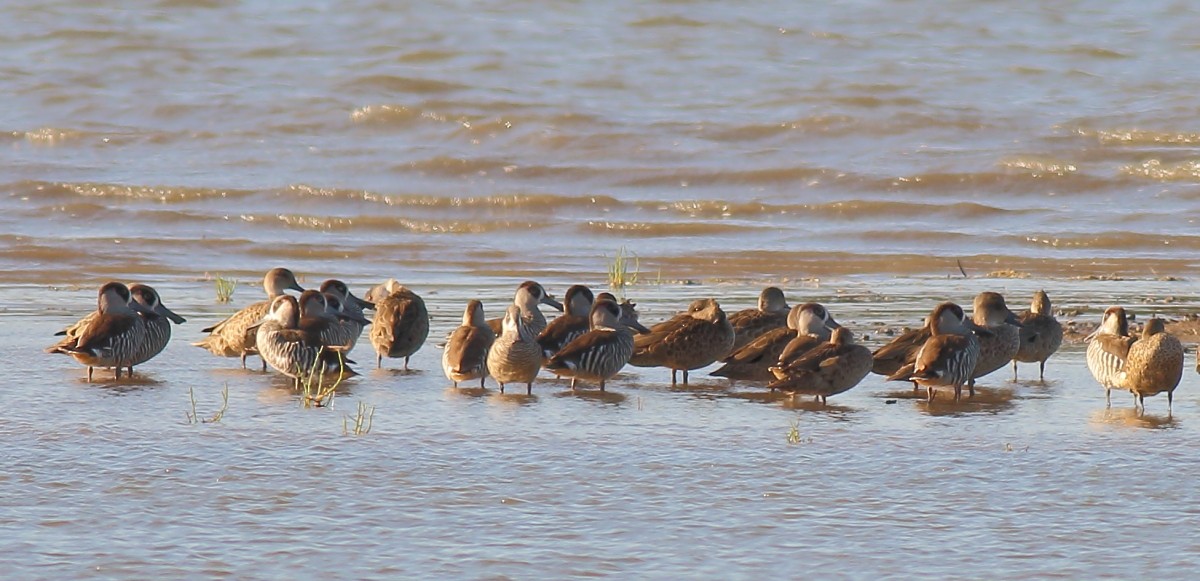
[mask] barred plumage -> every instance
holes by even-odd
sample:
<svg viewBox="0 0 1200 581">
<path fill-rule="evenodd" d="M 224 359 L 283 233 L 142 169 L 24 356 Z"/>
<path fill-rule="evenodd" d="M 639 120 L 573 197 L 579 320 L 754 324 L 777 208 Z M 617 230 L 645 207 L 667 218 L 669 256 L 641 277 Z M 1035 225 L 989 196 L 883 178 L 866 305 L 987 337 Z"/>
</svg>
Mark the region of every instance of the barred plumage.
<svg viewBox="0 0 1200 581">
<path fill-rule="evenodd" d="M 161 299 L 156 290 L 147 285 L 139 284 L 134 284 L 129 287 L 133 299 L 144 307 L 150 312 L 140 314 L 144 326 L 145 336 L 142 342 L 136 347 L 131 360 L 128 364 L 128 373 L 133 374 L 133 366 L 139 365 L 158 355 L 166 346 L 169 342 L 172 334 L 171 323 L 181 324 L 187 321 L 161 303 Z"/>
<path fill-rule="evenodd" d="M 251 304 L 211 327 L 201 330 L 211 334 L 204 339 L 192 344 L 204 348 L 216 355 L 226 357 L 240 357 L 243 369 L 246 368 L 246 356 L 256 353 L 256 337 L 255 326 L 268 314 L 272 299 L 282 295 L 284 290 L 304 291 L 298 283 L 293 272 L 285 268 L 273 268 L 264 275 L 263 287 L 269 299 Z M 263 360 L 263 370 L 266 370 L 267 362 Z"/>
<path fill-rule="evenodd" d="M 269 313 L 263 322 L 257 326 L 256 342 L 260 356 L 273 368 L 284 375 L 293 378 L 297 386 L 316 380 L 337 381 L 357 374 L 349 366 L 353 361 L 345 359 L 342 348 L 323 345 L 318 337 L 299 328 L 300 310 L 298 299 L 287 294 L 273 299 Z"/>
<path fill-rule="evenodd" d="M 146 339 L 146 327 L 139 313 L 149 312 L 146 308 L 132 299 L 132 294 L 124 284 L 117 282 L 108 282 L 99 289 L 97 310 L 65 331 L 67 337 L 45 350 L 50 353 L 61 353 L 71 355 L 74 359 L 87 367 L 87 380 L 92 381 L 95 367 L 115 368 L 115 378 L 120 380 L 122 368 L 131 366 L 137 350 Z"/>
<path fill-rule="evenodd" d="M 622 307 L 612 300 L 599 299 L 594 303 L 590 316 L 592 327 L 589 331 L 565 346 L 547 362 L 547 368 L 559 375 L 572 378 L 571 385 L 574 390 L 579 379 L 599 382 L 600 391 L 605 391 L 607 380 L 614 376 L 628 363 L 634 352 L 634 338 L 630 326 L 641 331 L 647 330 L 637 322 L 622 320 Z"/>
<path fill-rule="evenodd" d="M 1002 295 L 994 292 L 982 292 L 975 297 L 973 308 L 973 323 L 986 329 L 991 333 L 979 336 L 979 358 L 967 384 L 973 387 L 976 379 L 987 375 L 1007 365 L 1017 353 L 1020 345 L 1020 323 L 1016 315 L 1008 308 Z"/>
<path fill-rule="evenodd" d="M 594 300 L 594 296 L 591 290 L 583 285 L 574 285 L 569 287 L 564 296 L 564 314 L 554 319 L 538 334 L 536 340 L 542 350 L 544 363 L 548 361 L 556 352 L 576 338 L 587 332 L 589 327 L 589 316 Z"/>
<path fill-rule="evenodd" d="M 951 302 L 945 302 L 938 305 L 926 320 L 925 331 L 931 337 L 924 342 L 916 354 L 912 363 L 903 366 L 887 379 L 912 381 L 920 387 L 926 387 L 928 401 L 932 402 L 937 387 L 953 387 L 956 401 L 961 398 L 961 388 L 971 378 L 979 358 L 979 340 L 972 331 L 987 333 L 966 317 L 961 307 Z"/>
<path fill-rule="evenodd" d="M 335 297 L 341 306 L 340 312 L 350 316 L 339 320 L 338 324 L 346 329 L 344 333 L 338 336 L 346 338 L 339 341 L 335 344 L 345 344 L 348 351 L 355 346 L 365 327 L 369 322 L 364 317 L 364 309 L 375 309 L 374 303 L 362 299 L 354 295 L 343 281 L 333 279 L 325 281 L 320 287 L 321 292 Z"/>
<path fill-rule="evenodd" d="M 1111 402 L 1111 390 L 1115 388 L 1123 389 L 1118 380 L 1118 376 L 1124 367 L 1131 346 L 1136 339 L 1129 336 L 1128 322 L 1125 310 L 1119 306 L 1113 306 L 1105 310 L 1100 327 L 1088 338 L 1086 358 L 1089 371 L 1105 390 L 1106 402 Z"/>
</svg>

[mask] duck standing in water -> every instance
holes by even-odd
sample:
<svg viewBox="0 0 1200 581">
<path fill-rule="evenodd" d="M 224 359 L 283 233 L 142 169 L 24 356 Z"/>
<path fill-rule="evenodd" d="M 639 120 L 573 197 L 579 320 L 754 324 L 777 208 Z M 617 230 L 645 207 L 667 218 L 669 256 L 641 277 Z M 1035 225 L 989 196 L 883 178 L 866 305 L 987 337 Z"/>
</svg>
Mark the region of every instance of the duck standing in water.
<svg viewBox="0 0 1200 581">
<path fill-rule="evenodd" d="M 991 333 L 984 335 L 977 335 L 979 340 L 979 357 L 968 383 L 972 393 L 976 379 L 983 377 L 1007 365 L 1018 352 L 1020 344 L 1020 331 L 1021 325 L 1016 315 L 1008 308 L 1002 294 L 988 291 L 977 294 L 973 306 L 973 321 L 978 327 L 986 329 Z"/>
<path fill-rule="evenodd" d="M 1144 409 L 1144 397 L 1167 392 L 1168 410 L 1172 407 L 1174 391 L 1181 380 L 1184 363 L 1184 348 L 1178 339 L 1165 331 L 1165 325 L 1162 319 L 1152 317 L 1145 325 L 1140 339 L 1130 346 L 1123 370 L 1118 374 L 1117 383 L 1134 394 L 1136 405 Z"/>
<path fill-rule="evenodd" d="M 404 370 L 409 371 L 409 358 L 422 347 L 428 336 L 430 324 L 428 311 L 422 298 L 393 279 L 389 279 L 385 284 L 384 288 L 387 294 L 375 299 L 376 317 L 370 333 L 370 339 L 377 354 L 377 367 L 381 368 L 383 357 L 404 358 Z"/>
<path fill-rule="evenodd" d="M 147 337 L 146 323 L 139 315 L 153 312 L 133 299 L 129 288 L 119 282 L 108 282 L 98 290 L 97 310 L 64 332 L 68 336 L 47 349 L 48 353 L 60 353 L 69 355 L 87 367 L 87 381 L 92 382 L 95 367 L 114 368 L 116 379 L 120 379 L 122 368 L 131 367 Z"/>
<path fill-rule="evenodd" d="M 1043 289 L 1034 294 L 1030 310 L 1020 314 L 1019 320 L 1022 325 L 1020 332 L 1020 345 L 1017 353 L 1013 358 L 1013 378 L 1016 379 L 1018 362 L 1039 363 L 1039 379 L 1044 380 L 1044 372 L 1046 361 L 1060 349 L 1063 338 L 1063 327 L 1053 315 L 1050 299 Z"/>
<path fill-rule="evenodd" d="M 672 386 L 677 385 L 677 372 L 682 371 L 683 384 L 688 385 L 688 372 L 708 365 L 728 355 L 735 341 L 735 333 L 724 312 L 714 298 L 693 300 L 687 312 L 650 328 L 649 332 L 635 337 L 635 352 L 629 363 L 641 367 L 663 366 L 672 369 Z"/>
<path fill-rule="evenodd" d="M 282 295 L 272 300 L 267 314 L 262 322 L 255 326 L 257 350 L 263 360 L 278 372 L 293 379 L 294 386 L 299 387 L 315 380 L 335 382 L 358 374 L 348 366 L 354 362 L 344 357 L 344 347 L 325 345 L 317 330 L 301 328 L 300 304 L 296 298 L 289 295 Z"/>
<path fill-rule="evenodd" d="M 1137 339 L 1129 335 L 1128 321 L 1125 309 L 1119 306 L 1111 306 L 1104 312 L 1101 324 L 1098 329 L 1086 338 L 1087 343 L 1086 360 L 1090 372 L 1105 390 L 1106 404 L 1111 404 L 1111 390 L 1115 388 L 1124 389 L 1119 380 L 1119 376 L 1123 369 L 1131 347 Z"/>
<path fill-rule="evenodd" d="M 854 343 L 852 333 L 844 327 L 839 327 L 834 330 L 830 341 L 810 350 L 801 357 L 793 361 L 785 368 L 775 368 L 776 375 L 780 377 L 768 387 L 796 395 L 814 395 L 825 405 L 827 397 L 842 393 L 856 386 L 871 370 L 873 363 L 872 353 L 865 347 Z"/>
<path fill-rule="evenodd" d="M 975 333 L 987 334 L 991 331 L 979 329 L 965 315 L 961 307 L 951 302 L 945 302 L 938 305 L 927 319 L 926 328 L 929 337 L 916 353 L 913 363 L 902 367 L 887 379 L 892 381 L 897 380 L 911 381 L 927 389 L 927 401 L 933 402 L 936 388 L 947 386 L 953 388 L 955 401 L 960 401 L 962 386 L 969 381 L 978 361 L 979 353 L 979 340 Z"/>
<path fill-rule="evenodd" d="M 618 373 L 630 360 L 634 352 L 634 336 L 631 327 L 641 332 L 650 331 L 639 323 L 624 316 L 622 306 L 611 300 L 597 298 L 590 313 L 591 329 L 559 350 L 546 364 L 547 369 L 561 376 L 570 377 L 572 391 L 576 388 L 577 380 L 598 381 L 600 390 L 605 391 L 606 382 Z"/>
<path fill-rule="evenodd" d="M 210 336 L 192 344 L 204 348 L 216 355 L 226 357 L 240 357 L 243 369 L 246 369 L 246 356 L 256 353 L 256 326 L 269 312 L 271 301 L 284 294 L 284 290 L 305 291 L 297 282 L 294 272 L 285 268 L 273 268 L 264 275 L 263 288 L 268 296 L 268 300 L 253 303 L 213 326 L 203 329 Z M 268 363 L 264 360 L 262 364 L 265 372 Z"/>
<path fill-rule="evenodd" d="M 457 389 L 459 382 L 480 379 L 480 389 L 485 387 L 484 382 L 489 373 L 486 364 L 488 352 L 496 338 L 486 320 L 482 302 L 474 299 L 468 302 L 463 315 L 462 324 L 451 333 L 443 352 L 443 369 L 447 378 L 451 380 Z"/>
<path fill-rule="evenodd" d="M 488 352 L 486 360 L 486 367 L 489 373 L 499 384 L 501 393 L 504 393 L 506 383 L 523 383 L 527 385 L 527 395 L 532 395 L 532 384 L 541 368 L 542 360 L 542 352 L 534 336 L 521 317 L 520 308 L 510 304 L 503 319 L 502 334 L 496 338 Z"/>
</svg>

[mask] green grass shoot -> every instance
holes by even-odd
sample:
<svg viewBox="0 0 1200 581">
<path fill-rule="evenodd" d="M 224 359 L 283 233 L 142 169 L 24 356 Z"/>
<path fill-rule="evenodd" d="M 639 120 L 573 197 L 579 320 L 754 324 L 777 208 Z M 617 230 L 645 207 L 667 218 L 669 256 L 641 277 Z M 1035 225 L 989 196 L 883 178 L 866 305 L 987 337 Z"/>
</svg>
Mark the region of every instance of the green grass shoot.
<svg viewBox="0 0 1200 581">
<path fill-rule="evenodd" d="M 618 250 L 608 268 L 608 278 L 610 289 L 616 292 L 618 296 L 623 297 L 625 288 L 637 284 L 640 271 L 640 260 L 637 255 L 628 251 L 623 245 Z"/>
<path fill-rule="evenodd" d="M 227 303 L 231 301 L 236 285 L 236 280 L 229 278 L 225 278 L 218 274 L 214 279 L 214 283 L 216 292 L 216 300 L 221 303 Z"/>
</svg>

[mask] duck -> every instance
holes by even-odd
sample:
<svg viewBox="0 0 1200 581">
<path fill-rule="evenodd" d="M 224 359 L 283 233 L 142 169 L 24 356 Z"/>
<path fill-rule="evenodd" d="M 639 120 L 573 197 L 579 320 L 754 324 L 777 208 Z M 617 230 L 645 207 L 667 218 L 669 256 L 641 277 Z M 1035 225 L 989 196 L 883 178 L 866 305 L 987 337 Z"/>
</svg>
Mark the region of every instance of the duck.
<svg viewBox="0 0 1200 581">
<path fill-rule="evenodd" d="M 246 356 L 256 353 L 255 343 L 257 334 L 249 329 L 262 321 L 269 312 L 271 301 L 284 294 L 285 290 L 305 291 L 297 281 L 294 273 L 289 269 L 278 267 L 268 271 L 263 280 L 263 287 L 268 299 L 247 306 L 213 326 L 203 329 L 210 336 L 192 344 L 206 349 L 216 355 L 226 357 L 240 357 L 243 369 L 246 369 Z M 264 372 L 268 368 L 265 359 L 262 363 Z"/>
<path fill-rule="evenodd" d="M 87 367 L 87 379 L 89 383 L 94 379 L 94 367 L 114 368 L 114 378 L 120 380 L 122 368 L 131 367 L 147 337 L 145 321 L 138 315 L 153 313 L 148 308 L 133 299 L 130 289 L 121 282 L 112 281 L 102 285 L 98 291 L 97 310 L 66 330 L 64 339 L 45 350 L 49 353 L 67 354 Z"/>
<path fill-rule="evenodd" d="M 785 327 L 768 330 L 740 348 L 735 348 L 732 354 L 722 360 L 723 366 L 710 373 L 711 376 L 724 377 L 733 380 L 768 382 L 776 378 L 769 368 L 780 364 L 780 356 L 791 341 L 800 337 L 812 337 L 817 344 L 830 338 L 830 329 L 837 325 L 828 314 L 824 307 L 816 303 L 806 303 L 794 307 L 790 310 Z"/>
<path fill-rule="evenodd" d="M 409 360 L 424 344 L 430 331 L 430 322 L 427 308 L 422 298 L 392 278 L 383 284 L 387 294 L 381 297 L 376 293 L 374 300 L 376 315 L 369 336 L 377 355 L 377 367 L 382 369 L 382 359 L 386 356 L 390 358 L 404 358 L 404 370 L 409 371 Z"/>
<path fill-rule="evenodd" d="M 1104 311 L 1101 323 L 1097 330 L 1084 339 L 1088 344 L 1086 352 L 1086 360 L 1090 373 L 1105 390 L 1106 403 L 1111 405 L 1111 389 L 1125 389 L 1118 380 L 1123 369 L 1131 347 L 1137 339 L 1129 334 L 1128 320 L 1125 309 L 1119 306 L 1111 306 Z"/>
<path fill-rule="evenodd" d="M 547 293 L 541 284 L 530 280 L 522 283 L 514 294 L 513 303 L 521 310 L 522 316 L 530 330 L 534 332 L 535 336 L 539 335 L 547 326 L 547 321 L 538 308 L 538 304 L 546 304 L 559 311 L 564 311 L 564 306 Z M 486 321 L 494 335 L 499 335 L 502 331 L 502 317 Z"/>
<path fill-rule="evenodd" d="M 927 402 L 933 402 L 936 388 L 942 386 L 953 386 L 955 402 L 960 400 L 962 387 L 969 381 L 979 358 L 979 330 L 970 319 L 966 318 L 962 308 L 953 302 L 945 302 L 938 305 L 926 320 L 926 327 L 929 337 L 916 353 L 913 363 L 905 365 L 887 378 L 891 381 L 902 380 L 911 381 L 927 389 Z M 982 330 L 985 335 L 991 331 Z"/>
<path fill-rule="evenodd" d="M 811 350 L 830 340 L 833 331 L 840 327 L 825 307 L 817 303 L 806 303 L 799 308 L 796 317 L 796 331 L 780 353 L 775 364 L 767 369 L 776 379 L 781 379 L 786 376 L 786 370 L 791 367 L 793 362 L 802 358 Z"/>
<path fill-rule="evenodd" d="M 273 299 L 263 320 L 252 327 L 256 335 L 257 351 L 262 359 L 278 372 L 293 379 L 294 386 L 298 388 L 313 381 L 330 381 L 335 383 L 358 374 L 349 366 L 355 362 L 346 358 L 344 346 L 336 346 L 324 344 L 319 334 L 312 329 L 301 329 L 301 308 L 299 299 L 290 295 L 280 295 Z"/>
<path fill-rule="evenodd" d="M 139 313 L 146 328 L 146 336 L 137 349 L 128 366 L 128 374 L 133 375 L 133 367 L 148 361 L 162 352 L 170 340 L 172 332 L 171 323 L 180 324 L 186 323 L 186 319 L 174 312 L 163 304 L 157 291 L 149 285 L 137 283 L 128 286 L 134 301 L 142 305 L 149 312 Z"/>
<path fill-rule="evenodd" d="M 559 375 L 571 378 L 571 389 L 575 391 L 577 380 L 598 381 L 600 391 L 605 391 L 607 381 L 617 374 L 631 359 L 635 350 L 633 329 L 644 333 L 650 331 L 636 321 L 623 316 L 623 308 L 614 300 L 597 297 L 589 316 L 591 326 L 590 330 L 573 340 L 553 355 L 546 364 L 547 369 Z"/>
<path fill-rule="evenodd" d="M 973 321 L 975 325 L 991 332 L 985 336 L 979 334 L 979 356 L 974 370 L 968 383 L 972 389 L 976 380 L 1006 366 L 1018 352 L 1020 344 L 1020 332 L 1021 324 L 1017 316 L 1007 306 L 1003 296 L 996 292 L 986 291 L 975 296 L 973 307 Z"/>
<path fill-rule="evenodd" d="M 1144 324 L 1140 339 L 1130 346 L 1123 369 L 1118 375 L 1116 383 L 1122 387 L 1131 391 L 1135 398 L 1135 406 L 1145 409 L 1144 397 L 1166 392 L 1169 411 L 1173 403 L 1173 393 L 1182 378 L 1184 362 L 1184 347 L 1176 337 L 1166 332 L 1164 320 L 1153 316 Z"/>
<path fill-rule="evenodd" d="M 770 286 L 763 289 L 760 294 L 757 308 L 739 311 L 728 317 L 729 321 L 735 332 L 734 353 L 760 336 L 772 330 L 786 327 L 791 310 L 783 291 L 777 287 Z"/>
<path fill-rule="evenodd" d="M 701 368 L 727 356 L 731 351 L 735 338 L 735 332 L 717 301 L 711 298 L 694 300 L 686 312 L 650 328 L 648 333 L 635 336 L 635 352 L 629 363 L 641 367 L 663 366 L 672 369 L 672 386 L 677 385 L 677 373 L 682 370 L 682 383 L 687 386 L 689 370 Z"/>
<path fill-rule="evenodd" d="M 451 380 L 456 388 L 460 382 L 479 379 L 481 388 L 485 387 L 484 382 L 488 375 L 486 361 L 488 352 L 495 340 L 495 336 L 485 317 L 483 303 L 473 298 L 468 303 L 464 311 L 461 325 L 454 330 L 449 337 L 443 352 L 443 369 L 447 378 Z"/>
<path fill-rule="evenodd" d="M 335 297 L 342 307 L 342 311 L 354 316 L 339 319 L 339 324 L 347 328 L 347 335 L 349 339 L 347 346 L 351 349 L 355 346 L 366 325 L 371 324 L 364 318 L 364 309 L 375 309 L 374 303 L 355 296 L 343 281 L 336 279 L 330 279 L 323 282 L 319 288 L 321 292 Z"/>
<path fill-rule="evenodd" d="M 362 325 L 368 322 L 363 316 L 347 311 L 335 295 L 310 289 L 303 292 L 298 300 L 301 315 L 296 327 L 312 337 L 314 341 L 326 346 L 339 348 L 347 353 L 353 346 L 355 338 L 355 327 L 344 323 L 351 323 Z"/>
<path fill-rule="evenodd" d="M 1039 363 L 1039 379 L 1043 381 L 1046 361 L 1057 352 L 1063 341 L 1063 327 L 1053 315 L 1050 299 L 1044 290 L 1038 290 L 1034 295 L 1030 309 L 1018 316 L 1022 326 L 1019 333 L 1020 345 L 1017 353 L 1013 358 L 1013 379 L 1017 379 L 1018 362 Z"/>
<path fill-rule="evenodd" d="M 535 339 L 543 353 L 543 363 L 547 362 L 555 353 L 569 342 L 587 332 L 590 324 L 589 319 L 591 308 L 595 298 L 591 290 L 586 285 L 574 285 L 569 287 L 564 295 L 564 314 L 551 321 Z"/>
<path fill-rule="evenodd" d="M 152 314 L 138 313 L 146 325 L 147 338 L 139 346 L 127 369 L 128 376 L 133 374 L 132 367 L 148 361 L 163 350 L 171 337 L 170 321 L 181 324 L 187 321 L 163 305 L 157 291 L 148 285 L 135 283 L 127 286 L 131 294 L 131 299 L 149 310 Z M 77 338 L 81 330 L 94 323 L 100 311 L 94 311 L 68 328 L 58 332 L 56 336 L 68 337 L 47 350 L 53 352 L 54 348 L 61 344 L 69 344 Z"/>
<path fill-rule="evenodd" d="M 872 353 L 868 348 L 854 343 L 852 331 L 840 326 L 834 329 L 828 342 L 810 350 L 803 356 L 791 362 L 785 370 L 777 369 L 784 375 L 769 385 L 772 390 L 777 390 L 796 395 L 813 395 L 825 406 L 829 396 L 840 394 L 858 385 L 870 372 L 873 365 Z"/>
<path fill-rule="evenodd" d="M 486 367 L 489 373 L 499 384 L 500 390 L 503 394 L 507 383 L 524 383 L 527 387 L 527 395 L 531 395 L 533 382 L 541 368 L 542 362 L 542 350 L 522 317 L 520 308 L 515 305 L 509 305 L 503 319 L 502 334 L 497 337 L 488 351 L 486 359 Z"/>
</svg>

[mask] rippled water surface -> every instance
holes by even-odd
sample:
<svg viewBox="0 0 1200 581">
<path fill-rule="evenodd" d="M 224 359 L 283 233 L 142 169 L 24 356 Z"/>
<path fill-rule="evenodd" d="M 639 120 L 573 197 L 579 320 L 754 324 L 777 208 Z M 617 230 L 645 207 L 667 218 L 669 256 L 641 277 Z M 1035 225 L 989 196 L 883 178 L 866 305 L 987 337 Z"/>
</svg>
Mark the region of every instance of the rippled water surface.
<svg viewBox="0 0 1200 581">
<path fill-rule="evenodd" d="M 0 344 L 13 356 L 0 415 L 0 560 L 13 578 L 282 577 L 858 577 L 1187 577 L 1200 563 L 1192 523 L 1200 503 L 1190 478 L 1197 442 L 1195 376 L 1189 367 L 1170 416 L 1160 397 L 1139 417 L 1120 395 L 1109 410 L 1084 365 L 1081 344 L 1066 344 L 1042 383 L 997 372 L 972 402 L 928 405 L 874 376 L 824 409 L 696 374 L 694 386 L 672 389 L 663 370 L 628 369 L 604 396 L 543 378 L 531 398 L 448 388 L 432 345 L 414 357 L 412 373 L 373 370 L 366 342 L 353 352 L 366 374 L 347 383 L 331 409 L 304 409 L 286 383 L 189 346 L 204 328 L 260 296 L 254 282 L 271 266 L 290 266 L 312 284 L 336 275 L 358 290 L 394 276 L 427 298 L 438 337 L 457 323 L 465 300 L 480 297 L 496 316 L 518 282 L 535 277 L 557 295 L 575 281 L 603 288 L 606 266 L 622 245 L 637 256 L 639 283 L 627 290 L 648 323 L 661 320 L 699 296 L 718 296 L 729 312 L 750 307 L 763 282 L 781 284 L 793 302 L 820 300 L 876 347 L 886 326 L 915 325 L 934 302 L 997 289 L 1017 308 L 1044 287 L 1067 318 L 1091 324 L 1109 303 L 1175 318 L 1195 312 L 1200 172 L 1196 22 L 1200 9 L 1188 3 L 1068 2 L 1036 7 L 990 2 L 721 3 L 690 1 L 578 3 L 162 0 L 134 2 L 16 1 L 1 5 L 0 116 Z M 151 282 L 188 322 L 135 380 L 88 385 L 74 362 L 41 353 L 56 331 L 94 308 L 96 286 L 108 279 Z M 362 438 L 342 434 L 359 401 L 376 407 L 373 430 Z M 188 424 L 191 390 L 201 416 L 215 412 L 228 385 L 228 411 L 218 424 Z M 210 274 L 239 278 L 232 305 L 216 304 Z"/>
</svg>

